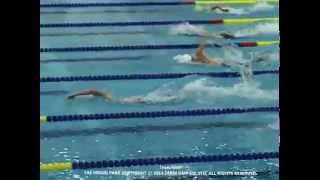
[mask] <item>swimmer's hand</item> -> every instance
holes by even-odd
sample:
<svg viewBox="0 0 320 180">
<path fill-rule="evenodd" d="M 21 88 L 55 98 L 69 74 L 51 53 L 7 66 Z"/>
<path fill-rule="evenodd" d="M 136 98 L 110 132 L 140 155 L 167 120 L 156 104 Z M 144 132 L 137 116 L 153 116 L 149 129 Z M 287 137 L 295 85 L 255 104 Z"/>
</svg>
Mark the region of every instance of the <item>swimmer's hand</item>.
<svg viewBox="0 0 320 180">
<path fill-rule="evenodd" d="M 75 95 L 69 95 L 71 96 L 67 96 L 66 99 L 69 100 L 73 100 L 75 97 Z"/>
<path fill-rule="evenodd" d="M 221 32 L 220 35 L 225 39 L 235 39 L 236 38 L 233 34 L 225 32 Z"/>
</svg>

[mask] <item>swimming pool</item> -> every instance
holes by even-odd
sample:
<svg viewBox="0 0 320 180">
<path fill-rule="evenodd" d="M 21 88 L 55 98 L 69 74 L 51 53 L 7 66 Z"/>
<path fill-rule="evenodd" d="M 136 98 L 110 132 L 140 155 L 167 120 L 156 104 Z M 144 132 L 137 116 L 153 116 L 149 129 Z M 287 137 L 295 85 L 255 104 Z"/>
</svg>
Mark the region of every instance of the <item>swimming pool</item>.
<svg viewBox="0 0 320 180">
<path fill-rule="evenodd" d="M 68 162 L 82 160 L 90 161 L 132 159 L 155 157 L 181 156 L 278 151 L 278 127 L 274 127 L 279 114 L 272 112 L 212 116 L 153 118 L 142 118 L 118 120 L 98 121 L 60 122 L 41 125 L 40 158 L 42 163 L 59 162 Z M 130 80 L 98 81 L 59 82 L 41 83 L 40 111 L 42 115 L 86 114 L 103 113 L 135 112 L 219 108 L 244 108 L 278 106 L 278 74 L 273 74 L 254 76 L 255 83 L 242 83 L 240 78 L 215 78 L 203 76 L 190 76 L 174 79 Z M 140 50 L 81 52 L 58 52 L 40 53 L 40 77 L 69 76 L 165 73 L 207 72 L 239 72 L 239 68 L 230 68 L 214 66 L 180 63 L 172 58 L 179 54 L 192 54 L 194 49 L 162 49 L 158 50 Z M 233 14 L 218 14 L 195 11 L 193 6 L 180 6 L 106 7 L 78 8 L 41 8 L 41 23 L 114 22 L 146 21 L 198 20 L 236 18 L 243 17 L 247 18 L 278 17 L 278 5 L 240 6 L 231 6 L 235 8 L 245 8 L 248 13 L 240 11 Z M 178 35 L 177 25 L 157 26 L 99 27 L 65 28 L 40 28 L 41 48 L 54 48 L 88 46 L 151 45 L 168 44 L 190 44 L 199 43 L 199 37 Z M 199 25 L 210 32 L 221 31 L 228 31 L 242 36 L 234 40 L 221 40 L 217 43 L 278 40 L 277 23 L 264 22 L 259 23 L 236 25 Z M 238 48 L 232 53 L 227 49 L 219 48 L 206 48 L 208 56 L 226 59 L 249 59 L 251 52 L 273 55 L 268 63 L 253 64 L 253 71 L 279 69 L 278 46 L 274 46 Z M 257 160 L 255 161 L 239 161 L 183 164 L 184 170 L 233 171 L 242 170 L 265 171 L 278 171 L 278 160 Z M 64 98 L 71 93 L 90 88 L 111 91 L 114 97 L 140 96 L 161 103 L 139 104 L 127 104 L 108 102 L 101 99 L 81 99 L 74 101 L 68 101 Z M 134 179 L 142 177 L 126 176 L 93 176 L 85 175 L 83 170 L 73 170 L 73 171 L 41 173 L 41 179 Z M 124 170 L 159 170 L 159 166 L 142 166 L 126 168 L 109 168 Z M 278 179 L 277 172 L 267 176 L 241 177 L 243 179 Z M 168 96 L 173 96 L 178 100 L 166 101 Z M 53 3 L 53 1 L 41 1 L 41 3 Z M 100 2 L 98 1 L 73 1 L 77 2 Z"/>
</svg>

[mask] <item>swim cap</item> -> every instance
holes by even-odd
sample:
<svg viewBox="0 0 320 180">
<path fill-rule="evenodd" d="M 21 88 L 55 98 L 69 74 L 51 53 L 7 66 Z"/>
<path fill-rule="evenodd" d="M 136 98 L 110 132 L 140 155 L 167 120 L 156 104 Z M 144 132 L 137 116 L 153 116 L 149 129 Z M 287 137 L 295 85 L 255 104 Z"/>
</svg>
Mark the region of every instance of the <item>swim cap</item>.
<svg viewBox="0 0 320 180">
<path fill-rule="evenodd" d="M 178 55 L 173 58 L 175 60 L 179 62 L 180 63 L 190 63 L 192 60 L 192 56 L 188 54 L 183 54 L 185 55 Z"/>
</svg>

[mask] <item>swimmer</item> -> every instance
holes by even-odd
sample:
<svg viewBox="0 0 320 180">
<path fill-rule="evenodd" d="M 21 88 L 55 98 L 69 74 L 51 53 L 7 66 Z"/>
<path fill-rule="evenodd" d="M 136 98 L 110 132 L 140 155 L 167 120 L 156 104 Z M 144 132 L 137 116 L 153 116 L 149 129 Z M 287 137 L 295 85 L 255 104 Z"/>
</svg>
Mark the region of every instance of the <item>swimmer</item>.
<svg viewBox="0 0 320 180">
<path fill-rule="evenodd" d="M 72 100 L 76 98 L 77 97 L 85 96 L 89 96 L 93 97 L 102 98 L 108 101 L 112 101 L 116 100 L 112 98 L 112 96 L 111 92 L 105 92 L 99 91 L 95 89 L 91 89 L 87 90 L 84 90 L 74 94 L 67 96 L 68 101 L 69 100 Z M 133 97 L 124 98 L 119 100 L 120 103 L 145 103 L 145 102 L 141 96 L 131 96 Z"/>
<path fill-rule="evenodd" d="M 213 38 L 228 39 L 236 39 L 237 37 L 231 33 L 225 32 L 211 32 L 213 33 L 207 32 L 197 32 L 191 33 L 193 32 L 190 32 L 186 33 L 180 33 L 183 35 L 188 36 L 192 36 L 209 37 Z"/>
<path fill-rule="evenodd" d="M 170 32 L 171 34 L 189 36 L 197 36 L 211 38 L 216 38 L 223 39 L 221 38 L 228 39 L 233 39 L 237 38 L 236 36 L 231 33 L 227 32 L 209 32 L 201 26 L 198 26 L 190 24 L 187 22 L 188 23 L 183 23 L 172 27 L 170 30 Z"/>
<path fill-rule="evenodd" d="M 242 8 L 235 8 L 229 7 L 223 6 L 225 7 L 219 6 L 218 5 L 216 6 L 210 7 L 206 10 L 210 13 L 211 12 L 218 14 L 234 14 L 239 15 L 246 14 L 250 13 L 250 9 L 246 10 L 248 9 Z"/>
<path fill-rule="evenodd" d="M 249 61 L 245 62 L 234 62 L 234 65 L 236 65 L 240 67 L 240 71 L 242 80 L 244 82 L 253 82 L 253 78 L 252 65 L 254 63 L 259 63 L 267 61 L 270 61 L 270 59 L 268 55 L 262 55 L 255 58 L 255 57 L 254 53 L 251 53 L 251 57 Z"/>
<path fill-rule="evenodd" d="M 264 62 L 269 61 L 270 61 L 274 58 L 279 59 L 277 60 L 281 59 L 279 58 L 279 54 L 278 53 L 276 54 L 266 54 L 258 56 L 251 62 L 256 63 Z M 272 57 L 274 56 L 278 56 L 278 57 Z"/>
<path fill-rule="evenodd" d="M 217 11 L 219 12 L 220 11 L 225 13 L 230 12 L 230 9 L 226 8 L 224 8 L 221 6 L 214 6 L 210 8 L 210 11 L 218 12 Z"/>
<path fill-rule="evenodd" d="M 220 66 L 229 67 L 233 66 L 234 64 L 238 65 L 242 65 L 236 62 L 229 62 L 216 59 L 210 58 L 206 55 L 205 55 L 204 51 L 205 47 L 205 44 L 206 38 L 199 46 L 196 50 L 195 54 L 193 55 L 186 54 L 182 55 L 178 55 L 173 58 L 175 60 L 179 62 L 180 63 L 188 63 L 192 62 L 211 65 L 216 65 Z M 221 47 L 223 47 L 222 46 L 218 44 L 214 44 L 214 46 Z"/>
<path fill-rule="evenodd" d="M 205 54 L 204 51 L 205 45 L 204 41 L 203 41 L 196 50 L 195 55 L 193 56 L 191 56 L 191 61 L 205 64 L 216 65 L 222 65 L 224 64 L 220 61 L 212 58 L 208 58 Z"/>
<path fill-rule="evenodd" d="M 246 62 L 245 64 L 244 62 L 240 68 L 240 72 L 242 81 L 248 83 L 253 82 L 253 77 L 252 66 L 251 62 Z"/>
<path fill-rule="evenodd" d="M 122 98 L 117 99 L 113 98 L 111 92 L 105 92 L 93 89 L 88 89 L 90 90 L 84 90 L 74 94 L 67 96 L 67 98 L 65 99 L 72 100 L 76 98 L 76 97 L 87 96 L 92 97 L 101 98 L 107 101 L 120 103 L 123 104 L 157 104 L 162 103 L 175 101 L 179 99 L 178 97 L 172 95 L 168 95 L 161 101 L 156 101 L 149 98 L 145 98 L 144 96 L 133 96 Z"/>
<path fill-rule="evenodd" d="M 218 34 L 220 35 L 220 36 L 225 39 L 235 39 L 236 37 L 236 36 L 230 33 L 226 32 L 222 32 Z"/>
<path fill-rule="evenodd" d="M 190 32 L 192 31 L 185 33 L 180 33 L 183 35 L 188 36 L 192 36 L 209 37 L 213 38 L 228 39 L 236 39 L 237 37 L 231 33 L 227 32 L 210 32 L 212 33 L 208 32 Z"/>
<path fill-rule="evenodd" d="M 210 32 L 212 33 L 208 32 L 202 32 L 197 34 L 199 35 L 197 36 L 205 37 L 218 38 L 223 39 L 221 38 L 226 39 L 236 39 L 237 37 L 231 33 L 227 32 Z"/>
<path fill-rule="evenodd" d="M 68 100 L 72 100 L 76 98 L 76 97 L 85 96 L 100 97 L 108 100 L 112 100 L 112 96 L 111 93 L 107 92 L 104 92 L 93 89 L 88 89 L 90 90 L 85 90 L 78 93 L 73 94 L 68 96 L 67 97 Z"/>
</svg>

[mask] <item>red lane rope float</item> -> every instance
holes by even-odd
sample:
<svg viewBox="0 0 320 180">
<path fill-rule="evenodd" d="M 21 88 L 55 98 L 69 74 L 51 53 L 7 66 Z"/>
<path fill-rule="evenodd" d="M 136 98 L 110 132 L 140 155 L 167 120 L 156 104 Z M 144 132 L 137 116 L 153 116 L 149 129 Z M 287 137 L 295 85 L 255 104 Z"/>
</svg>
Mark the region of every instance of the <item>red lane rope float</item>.
<svg viewBox="0 0 320 180">
<path fill-rule="evenodd" d="M 257 42 L 241 42 L 237 45 L 240 47 L 254 47 L 258 46 Z"/>
<path fill-rule="evenodd" d="M 224 23 L 223 19 L 215 19 L 214 20 L 210 20 L 209 19 L 208 24 L 224 24 Z"/>
</svg>

